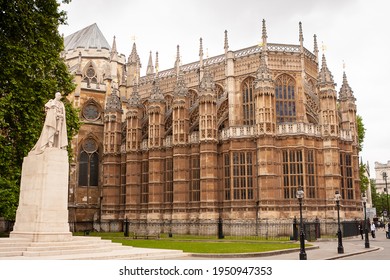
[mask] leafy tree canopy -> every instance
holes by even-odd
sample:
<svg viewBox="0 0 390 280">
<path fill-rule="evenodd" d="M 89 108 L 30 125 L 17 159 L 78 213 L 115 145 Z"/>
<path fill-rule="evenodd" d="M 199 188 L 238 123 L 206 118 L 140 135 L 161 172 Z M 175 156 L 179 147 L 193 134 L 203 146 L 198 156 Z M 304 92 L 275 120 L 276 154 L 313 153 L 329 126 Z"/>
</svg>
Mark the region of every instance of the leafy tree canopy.
<svg viewBox="0 0 390 280">
<path fill-rule="evenodd" d="M 66 18 L 66 13 L 59 10 L 59 3 L 55 0 L 18 0 L 12 1 L 0 0 L 0 120 L 0 215 L 10 219 L 14 217 L 19 196 L 19 189 L 21 169 L 23 159 L 34 145 L 38 138 L 45 118 L 44 105 L 48 100 L 54 98 L 55 92 L 59 91 L 65 96 L 75 88 L 67 68 L 60 54 L 63 49 L 63 39 L 58 30 L 59 24 L 65 24 Z M 78 129 L 77 113 L 68 102 L 65 102 L 67 113 L 68 138 L 72 138 Z M 70 1 L 62 1 L 66 3 Z"/>
</svg>

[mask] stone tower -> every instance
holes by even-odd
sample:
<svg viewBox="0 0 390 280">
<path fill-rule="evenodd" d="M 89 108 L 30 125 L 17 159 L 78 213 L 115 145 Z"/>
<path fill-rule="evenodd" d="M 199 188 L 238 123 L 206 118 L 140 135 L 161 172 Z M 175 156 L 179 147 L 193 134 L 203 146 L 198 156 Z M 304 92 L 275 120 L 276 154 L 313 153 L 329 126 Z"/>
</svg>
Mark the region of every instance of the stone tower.
<svg viewBox="0 0 390 280">
<path fill-rule="evenodd" d="M 121 101 L 118 95 L 118 90 L 113 86 L 111 94 L 108 97 L 106 103 L 104 121 L 103 172 L 103 182 L 102 195 L 103 199 L 102 204 L 102 220 L 119 219 L 120 215 L 119 209 L 122 204 L 120 200 L 120 192 L 121 178 L 120 174 L 121 166 L 121 140 L 122 112 L 123 114 Z"/>
</svg>

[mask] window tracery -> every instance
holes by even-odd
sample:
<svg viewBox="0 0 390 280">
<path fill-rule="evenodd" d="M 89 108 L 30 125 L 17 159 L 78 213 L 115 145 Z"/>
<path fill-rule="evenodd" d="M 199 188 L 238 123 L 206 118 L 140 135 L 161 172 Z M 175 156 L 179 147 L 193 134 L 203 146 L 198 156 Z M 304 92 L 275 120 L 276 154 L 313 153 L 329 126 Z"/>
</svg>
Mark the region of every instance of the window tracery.
<svg viewBox="0 0 390 280">
<path fill-rule="evenodd" d="M 275 89 L 276 107 L 276 111 L 277 123 L 292 122 L 296 121 L 296 112 L 295 89 L 295 82 L 293 78 L 285 74 L 283 74 L 277 78 L 275 82 Z"/>
<path fill-rule="evenodd" d="M 242 87 L 243 107 L 243 124 L 246 125 L 254 125 L 255 121 L 254 110 L 255 112 L 254 97 L 254 78 L 250 77 L 243 81 Z"/>
<path fill-rule="evenodd" d="M 81 146 L 81 149 L 79 155 L 79 181 L 78 179 L 79 186 L 98 186 L 99 166 L 99 161 L 98 144 L 94 139 L 90 137 L 85 140 Z"/>
<path fill-rule="evenodd" d="M 92 86 L 89 84 L 93 83 L 97 84 L 97 74 L 95 69 L 93 66 L 92 62 L 90 62 L 87 67 L 85 71 L 84 72 L 82 81 L 87 83 L 87 87 L 88 87 Z"/>
</svg>

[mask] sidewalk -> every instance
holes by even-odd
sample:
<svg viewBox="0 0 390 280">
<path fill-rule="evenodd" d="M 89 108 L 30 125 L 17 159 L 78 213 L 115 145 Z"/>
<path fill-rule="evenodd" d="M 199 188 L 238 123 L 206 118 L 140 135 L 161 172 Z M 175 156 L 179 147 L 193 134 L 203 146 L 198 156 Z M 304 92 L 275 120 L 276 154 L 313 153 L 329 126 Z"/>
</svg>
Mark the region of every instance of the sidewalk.
<svg viewBox="0 0 390 280">
<path fill-rule="evenodd" d="M 350 256 L 379 250 L 381 247 L 375 246 L 374 242 L 370 242 L 370 248 L 365 248 L 365 244 L 359 235 L 358 237 L 344 238 L 343 241 L 344 254 L 337 254 L 338 241 L 337 239 L 319 240 L 315 242 L 306 242 L 306 244 L 310 244 L 314 246 L 304 248 L 306 249 L 307 260 L 332 260 L 339 259 Z M 299 256 L 300 248 L 294 249 L 278 251 L 250 254 L 245 254 L 219 255 L 197 254 L 192 254 L 186 257 L 178 258 L 179 259 L 195 260 L 210 259 L 243 259 L 252 260 L 256 259 L 267 260 L 299 260 Z M 377 240 L 385 240 L 385 237 L 378 235 Z"/>
</svg>

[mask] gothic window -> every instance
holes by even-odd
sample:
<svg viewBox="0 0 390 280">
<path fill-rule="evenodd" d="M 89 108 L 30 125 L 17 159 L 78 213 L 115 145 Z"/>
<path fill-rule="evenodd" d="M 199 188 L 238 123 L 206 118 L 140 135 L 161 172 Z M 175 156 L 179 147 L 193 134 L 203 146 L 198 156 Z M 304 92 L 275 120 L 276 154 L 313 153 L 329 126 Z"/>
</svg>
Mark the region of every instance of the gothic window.
<svg viewBox="0 0 390 280">
<path fill-rule="evenodd" d="M 231 186 L 230 182 L 231 178 L 230 163 L 230 157 L 229 153 L 225 153 L 227 154 L 224 154 L 224 180 L 225 200 L 231 200 Z"/>
<path fill-rule="evenodd" d="M 346 153 L 341 153 L 340 156 L 340 162 L 341 184 L 341 194 L 343 199 L 350 199 L 348 200 L 354 199 L 353 179 L 352 164 L 351 155 Z"/>
<path fill-rule="evenodd" d="M 316 175 L 316 165 L 315 150 L 302 150 L 283 150 L 282 153 L 283 186 L 284 198 L 287 199 L 296 199 L 296 192 L 299 186 L 302 186 L 305 190 L 307 198 L 315 198 L 319 195 L 317 194 Z"/>
<path fill-rule="evenodd" d="M 199 155 L 195 155 L 191 157 L 190 162 L 190 174 L 191 178 L 190 183 L 190 201 L 195 202 L 201 201 L 200 200 L 200 157 Z"/>
<path fill-rule="evenodd" d="M 224 200 L 249 200 L 254 198 L 253 185 L 253 152 L 232 152 L 232 157 L 229 153 L 224 155 L 224 167 L 223 165 L 224 173 Z"/>
<path fill-rule="evenodd" d="M 299 186 L 304 186 L 303 177 L 303 154 L 302 150 L 283 150 L 282 154 L 283 160 L 283 182 L 284 198 L 288 199 L 292 199 L 296 197 L 296 191 Z"/>
<path fill-rule="evenodd" d="M 95 121 L 99 119 L 101 114 L 100 115 L 100 111 L 97 105 L 93 102 L 89 102 L 89 103 L 85 105 L 82 111 L 83 116 L 86 120 L 91 121 Z"/>
<path fill-rule="evenodd" d="M 98 146 L 95 140 L 91 138 L 89 138 L 84 141 L 79 156 L 79 186 L 98 186 L 99 178 L 99 161 Z"/>
<path fill-rule="evenodd" d="M 316 190 L 316 186 L 315 165 L 315 155 L 314 150 L 307 150 L 306 153 L 306 189 L 308 194 L 307 195 L 308 198 L 316 198 L 317 193 Z"/>
<path fill-rule="evenodd" d="M 148 203 L 149 199 L 148 200 L 149 194 L 149 163 L 147 160 L 143 160 L 145 161 L 142 161 L 142 167 L 141 173 L 142 171 L 141 178 L 141 193 L 140 191 L 141 197 L 141 203 L 144 204 Z"/>
<path fill-rule="evenodd" d="M 87 87 L 90 87 L 90 84 L 93 83 L 97 83 L 97 75 L 95 70 L 91 62 L 90 62 L 85 71 L 83 76 L 83 80 L 82 81 L 87 83 Z"/>
<path fill-rule="evenodd" d="M 165 178 L 165 185 L 164 198 L 165 202 L 173 203 L 173 159 L 171 158 L 167 158 L 165 161 Z"/>
<path fill-rule="evenodd" d="M 243 83 L 242 87 L 243 105 L 243 124 L 246 125 L 254 125 L 255 121 L 254 112 L 255 109 L 253 92 L 254 90 L 254 79 L 252 78 L 247 78 Z"/>
<path fill-rule="evenodd" d="M 282 75 L 276 79 L 275 84 L 276 109 L 277 123 L 292 122 L 296 121 L 296 113 L 295 90 L 295 81 L 290 76 L 286 75 Z"/>
</svg>

